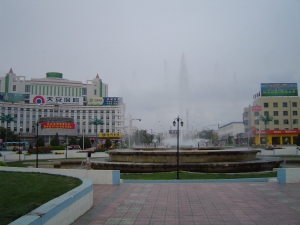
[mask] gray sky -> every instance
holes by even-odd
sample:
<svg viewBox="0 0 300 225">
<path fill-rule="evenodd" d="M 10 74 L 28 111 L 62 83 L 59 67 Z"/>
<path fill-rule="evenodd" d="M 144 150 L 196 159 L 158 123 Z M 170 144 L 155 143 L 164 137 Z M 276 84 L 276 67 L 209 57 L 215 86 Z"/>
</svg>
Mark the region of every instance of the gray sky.
<svg viewBox="0 0 300 225">
<path fill-rule="evenodd" d="M 235 121 L 242 121 L 243 108 L 252 103 L 254 94 L 260 90 L 260 83 L 286 82 L 299 84 L 300 68 L 300 0 L 227 0 L 191 1 L 161 0 L 137 1 L 93 0 L 56 0 L 32 1 L 0 0 L 0 73 L 2 77 L 12 68 L 15 73 L 29 78 L 43 78 L 47 72 L 62 72 L 64 78 L 83 81 L 94 78 L 98 74 L 105 84 L 109 84 L 109 97 L 122 97 L 126 105 L 126 125 L 131 114 L 132 118 L 141 118 L 141 122 L 133 121 L 133 125 L 141 129 L 160 131 L 169 129 L 175 117 L 180 116 L 185 123 L 190 125 L 189 129 L 201 129 L 205 126 L 213 124 L 223 125 Z M 184 87 L 180 88 L 181 59 L 184 58 L 187 77 Z M 180 109 L 180 105 L 187 109 Z"/>
</svg>

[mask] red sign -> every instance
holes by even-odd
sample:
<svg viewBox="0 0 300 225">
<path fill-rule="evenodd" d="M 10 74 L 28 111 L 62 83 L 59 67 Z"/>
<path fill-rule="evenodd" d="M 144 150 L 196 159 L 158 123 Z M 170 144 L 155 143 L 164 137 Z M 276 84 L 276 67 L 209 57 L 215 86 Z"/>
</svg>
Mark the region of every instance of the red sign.
<svg viewBox="0 0 300 225">
<path fill-rule="evenodd" d="M 300 134 L 300 130 L 299 129 L 297 130 L 267 130 L 267 134 Z M 264 134 L 266 133 L 265 130 L 262 130 L 258 131 L 254 131 L 253 134 Z"/>
<path fill-rule="evenodd" d="M 261 106 L 252 106 L 252 111 L 258 112 L 261 111 Z"/>
<path fill-rule="evenodd" d="M 41 125 L 42 128 L 54 128 L 69 129 L 73 129 L 75 128 L 75 124 L 74 123 L 64 122 L 42 122 Z"/>
</svg>

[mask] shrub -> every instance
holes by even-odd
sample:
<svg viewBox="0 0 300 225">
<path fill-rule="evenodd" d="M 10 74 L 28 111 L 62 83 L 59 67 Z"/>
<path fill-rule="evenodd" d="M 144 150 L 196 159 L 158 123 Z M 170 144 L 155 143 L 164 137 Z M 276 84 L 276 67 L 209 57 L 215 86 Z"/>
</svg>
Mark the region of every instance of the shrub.
<svg viewBox="0 0 300 225">
<path fill-rule="evenodd" d="M 48 154 L 52 153 L 52 149 L 49 147 L 39 147 L 38 149 L 38 153 L 41 154 Z M 36 154 L 37 150 L 36 152 L 36 148 L 32 148 L 34 149 L 29 149 L 28 152 L 30 154 Z"/>
<path fill-rule="evenodd" d="M 0 161 L 0 166 L 6 166 L 8 165 L 4 162 Z"/>
</svg>

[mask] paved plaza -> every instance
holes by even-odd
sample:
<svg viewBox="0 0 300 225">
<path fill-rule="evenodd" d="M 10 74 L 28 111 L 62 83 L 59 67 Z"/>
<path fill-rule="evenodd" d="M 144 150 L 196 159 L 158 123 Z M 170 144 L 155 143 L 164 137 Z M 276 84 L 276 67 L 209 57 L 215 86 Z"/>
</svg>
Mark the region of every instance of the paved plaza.
<svg viewBox="0 0 300 225">
<path fill-rule="evenodd" d="M 119 185 L 94 185 L 94 206 L 85 214 L 72 224 L 75 225 L 123 224 L 146 225 L 167 225 L 214 224 L 212 225 L 225 224 L 231 225 L 240 224 L 259 224 L 261 225 L 268 224 L 272 225 L 277 224 L 300 224 L 300 183 L 292 184 L 279 184 L 276 182 L 235 182 L 229 181 L 205 183 L 200 181 L 193 181 L 196 183 L 184 183 L 185 181 L 181 181 L 182 183 L 170 183 L 164 182 L 158 183 L 149 181 L 148 183 L 122 183 Z M 273 151 L 262 150 L 260 155 L 265 156 L 274 155 L 278 156 L 283 155 L 295 155 L 299 154 L 295 146 Z M 0 161 L 14 161 L 18 160 L 19 156 L 11 152 L 2 152 L 3 157 L 0 157 Z M 86 153 L 78 153 L 74 151 L 68 151 L 68 157 L 73 158 L 82 158 L 86 157 Z M 39 159 L 65 158 L 65 155 L 60 155 L 49 154 L 45 155 L 39 155 Z M 91 160 L 99 160 L 108 156 L 104 153 L 94 153 Z M 31 156 L 26 156 L 26 160 L 35 159 L 35 154 Z"/>
<path fill-rule="evenodd" d="M 300 183 L 294 184 L 279 184 L 276 182 L 223 182 L 221 183 L 125 183 L 118 185 L 94 185 L 94 205 L 92 209 L 76 221 L 73 225 L 120 224 L 151 225 L 159 225 L 163 224 L 167 225 L 212 224 L 227 224 L 231 225 L 240 224 L 268 224 L 272 225 L 277 224 L 300 224 Z"/>
</svg>

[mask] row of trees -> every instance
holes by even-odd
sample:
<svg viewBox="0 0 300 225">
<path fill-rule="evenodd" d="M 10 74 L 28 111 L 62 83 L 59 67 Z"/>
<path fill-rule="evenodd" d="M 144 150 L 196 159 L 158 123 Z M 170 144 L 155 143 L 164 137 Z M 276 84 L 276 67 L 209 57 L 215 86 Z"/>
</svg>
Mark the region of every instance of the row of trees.
<svg viewBox="0 0 300 225">
<path fill-rule="evenodd" d="M 68 146 L 73 145 L 79 145 L 83 150 L 83 139 L 82 135 L 79 139 L 74 138 L 76 137 L 70 137 L 67 144 L 67 135 L 65 138 L 67 147 Z M 56 135 L 52 138 L 50 142 L 50 146 L 58 146 L 62 145 L 60 143 L 59 137 L 57 132 Z M 92 144 L 89 138 L 85 136 L 84 139 L 84 149 L 91 148 Z M 45 146 L 45 142 L 43 137 L 39 137 L 38 140 L 38 146 L 40 147 Z M 106 139 L 104 146 L 106 148 L 110 148 L 112 145 L 112 143 L 110 139 Z M 102 145 L 101 147 L 103 147 Z"/>
</svg>

